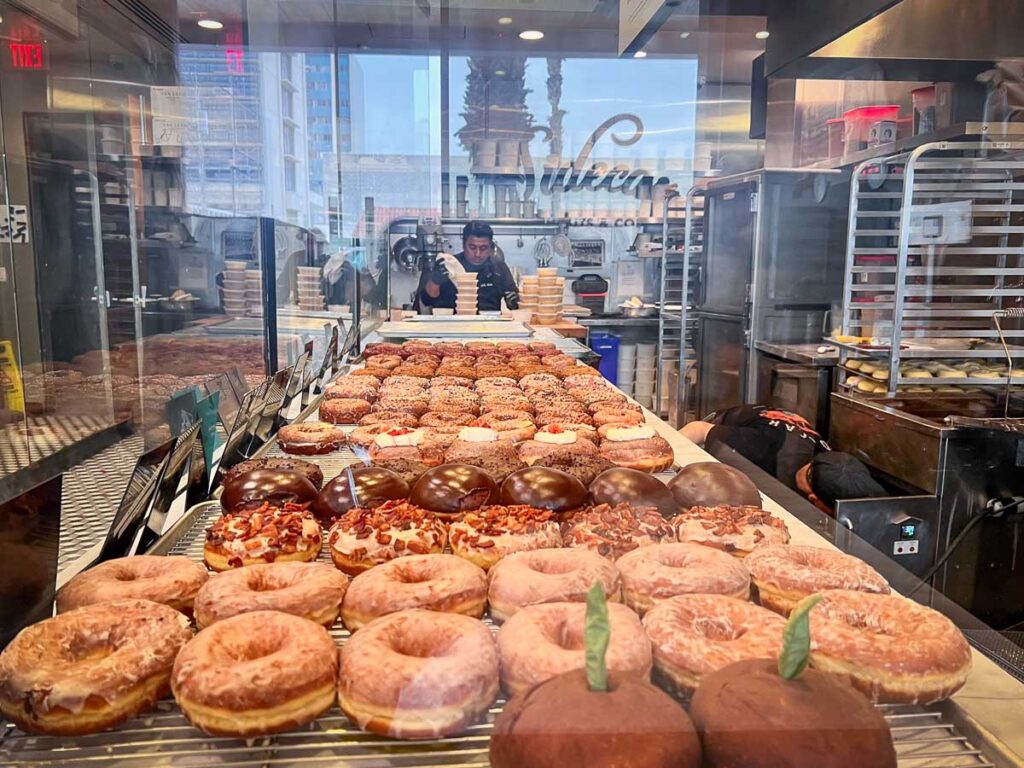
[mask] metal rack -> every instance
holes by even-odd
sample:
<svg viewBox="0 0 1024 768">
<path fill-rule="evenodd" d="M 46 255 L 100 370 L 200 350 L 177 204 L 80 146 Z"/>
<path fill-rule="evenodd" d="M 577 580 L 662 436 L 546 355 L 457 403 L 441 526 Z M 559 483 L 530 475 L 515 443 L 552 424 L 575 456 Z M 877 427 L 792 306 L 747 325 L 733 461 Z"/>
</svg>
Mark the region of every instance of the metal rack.
<svg viewBox="0 0 1024 768">
<path fill-rule="evenodd" d="M 843 299 L 842 335 L 877 339 L 880 344 L 840 343 L 840 385 L 851 389 L 849 360 L 877 360 L 881 365 L 872 374 L 879 394 L 893 395 L 902 387 L 934 384 L 984 386 L 1024 384 L 1013 370 L 1022 367 L 1024 330 L 1017 320 L 1024 290 L 1024 142 L 932 142 L 905 153 L 863 162 L 853 171 Z M 962 373 L 940 379 L 910 377 L 911 370 L 924 365 L 957 365 Z M 993 360 L 985 371 L 970 364 Z"/>
</svg>

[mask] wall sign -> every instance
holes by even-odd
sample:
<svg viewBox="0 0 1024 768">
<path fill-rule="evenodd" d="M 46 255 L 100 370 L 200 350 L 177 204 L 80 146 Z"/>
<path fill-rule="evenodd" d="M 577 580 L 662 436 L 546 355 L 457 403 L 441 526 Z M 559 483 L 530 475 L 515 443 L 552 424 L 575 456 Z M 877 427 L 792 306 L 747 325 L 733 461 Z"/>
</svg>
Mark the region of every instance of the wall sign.
<svg viewBox="0 0 1024 768">
<path fill-rule="evenodd" d="M 13 41 L 8 44 L 8 63 L 13 70 L 45 70 L 49 69 L 48 51 L 45 42 L 23 42 Z"/>
<path fill-rule="evenodd" d="M 27 206 L 23 205 L 0 205 L 0 243 L 7 243 L 26 244 L 30 242 Z"/>
</svg>

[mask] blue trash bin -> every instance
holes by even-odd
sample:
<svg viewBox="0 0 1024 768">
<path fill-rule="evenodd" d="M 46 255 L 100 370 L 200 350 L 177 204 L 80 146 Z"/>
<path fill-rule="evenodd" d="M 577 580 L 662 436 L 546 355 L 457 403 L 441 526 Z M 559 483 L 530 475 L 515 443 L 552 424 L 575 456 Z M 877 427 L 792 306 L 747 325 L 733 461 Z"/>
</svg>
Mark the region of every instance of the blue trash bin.
<svg viewBox="0 0 1024 768">
<path fill-rule="evenodd" d="M 599 372 L 613 384 L 617 384 L 619 338 L 609 334 L 592 334 L 590 338 L 591 349 L 602 357 L 598 366 Z"/>
</svg>

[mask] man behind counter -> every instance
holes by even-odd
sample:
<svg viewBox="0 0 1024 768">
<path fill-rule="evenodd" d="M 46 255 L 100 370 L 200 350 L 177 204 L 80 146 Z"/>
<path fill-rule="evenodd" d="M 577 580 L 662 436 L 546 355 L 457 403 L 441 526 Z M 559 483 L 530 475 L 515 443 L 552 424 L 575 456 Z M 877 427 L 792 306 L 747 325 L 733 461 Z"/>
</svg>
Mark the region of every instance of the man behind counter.
<svg viewBox="0 0 1024 768">
<path fill-rule="evenodd" d="M 463 229 L 463 252 L 453 256 L 466 272 L 478 274 L 478 286 L 477 305 L 478 311 L 500 311 L 503 298 L 509 309 L 518 309 L 518 290 L 508 266 L 495 258 L 494 234 L 492 228 L 484 222 L 470 221 Z M 435 269 L 421 275 L 414 308 L 420 312 L 429 308 L 456 308 L 456 288 L 440 260 Z"/>
</svg>

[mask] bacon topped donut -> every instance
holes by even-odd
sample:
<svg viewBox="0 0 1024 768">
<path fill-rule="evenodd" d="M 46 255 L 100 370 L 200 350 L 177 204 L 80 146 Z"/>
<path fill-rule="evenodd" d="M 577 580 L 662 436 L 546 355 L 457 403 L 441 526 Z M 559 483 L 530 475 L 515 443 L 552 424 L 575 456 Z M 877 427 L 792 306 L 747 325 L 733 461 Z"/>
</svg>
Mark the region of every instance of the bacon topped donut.
<svg viewBox="0 0 1024 768">
<path fill-rule="evenodd" d="M 207 530 L 204 548 L 204 560 L 211 569 L 218 571 L 255 564 L 279 561 L 310 561 L 316 559 L 321 549 L 322 539 L 319 523 L 303 505 L 288 503 L 279 508 L 266 503 L 261 507 L 222 514 Z"/>
<path fill-rule="evenodd" d="M 391 500 L 373 509 L 353 508 L 337 519 L 328 532 L 328 543 L 332 558 L 337 568 L 353 576 L 374 566 L 402 556 L 443 552 L 447 537 L 445 526 L 428 511 L 403 500 Z"/>
<path fill-rule="evenodd" d="M 562 527 L 563 542 L 566 547 L 583 547 L 614 560 L 626 553 L 640 547 L 658 543 L 675 541 L 675 533 L 670 523 L 654 508 L 641 508 L 622 503 L 612 506 L 607 504 L 586 508 L 574 514 Z"/>
<path fill-rule="evenodd" d="M 720 549 L 739 557 L 744 557 L 762 544 L 787 544 L 790 538 L 785 522 L 759 507 L 747 506 L 722 506 L 713 507 L 694 507 L 672 518 L 671 522 L 680 541 L 690 541 Z"/>
<path fill-rule="evenodd" d="M 511 506 L 493 505 L 466 512 L 460 519 L 449 526 L 449 537 L 454 554 L 469 560 L 485 570 L 489 569 L 503 557 L 516 552 L 561 546 L 561 537 L 558 524 L 552 520 L 552 512 L 523 505 Z"/>
</svg>

